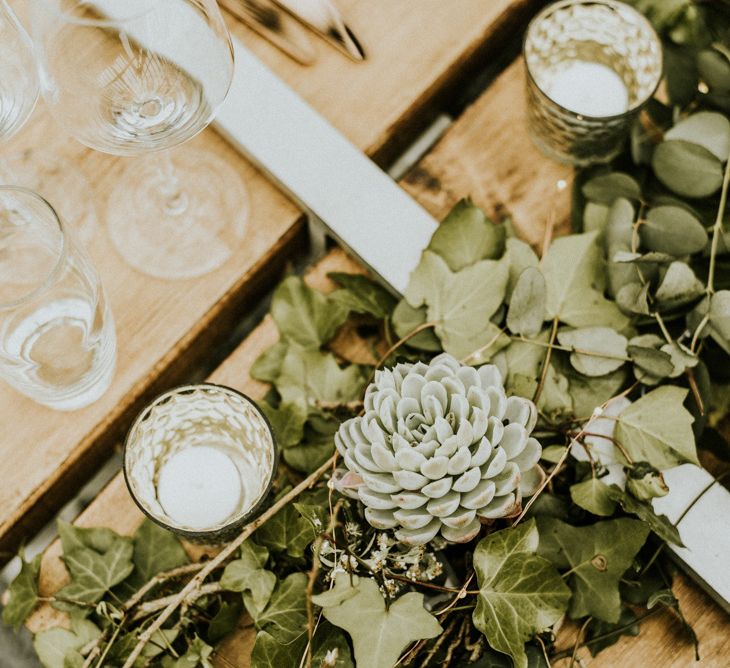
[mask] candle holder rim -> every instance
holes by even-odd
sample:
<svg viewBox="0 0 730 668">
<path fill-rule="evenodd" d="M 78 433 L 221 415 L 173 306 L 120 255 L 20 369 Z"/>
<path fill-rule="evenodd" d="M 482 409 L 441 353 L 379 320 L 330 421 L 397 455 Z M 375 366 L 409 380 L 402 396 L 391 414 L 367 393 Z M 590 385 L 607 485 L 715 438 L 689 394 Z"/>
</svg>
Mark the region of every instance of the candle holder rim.
<svg viewBox="0 0 730 668">
<path fill-rule="evenodd" d="M 661 38 L 649 20 L 640 12 L 633 7 L 620 0 L 559 0 L 546 6 L 531 19 L 524 32 L 522 43 L 522 52 L 526 75 L 537 90 L 542 95 L 563 112 L 590 121 L 599 121 L 604 122 L 624 118 L 638 111 L 654 96 L 663 78 L 664 66 L 663 48 Z M 565 107 L 548 95 L 533 77 L 525 53 L 525 48 L 532 28 L 540 20 L 556 9 L 578 4 L 585 5 L 593 4 L 606 6 L 634 14 L 649 30 L 658 45 L 659 74 L 655 83 L 650 92 L 642 99 L 622 113 L 605 116 L 595 116 L 579 113 Z"/>
<path fill-rule="evenodd" d="M 139 413 L 131 425 L 124 439 L 122 455 L 122 471 L 127 489 L 134 503 L 145 516 L 159 526 L 175 534 L 185 538 L 199 541 L 208 537 L 214 538 L 218 534 L 236 527 L 241 527 L 253 520 L 262 512 L 264 504 L 272 488 L 280 456 L 280 452 L 271 423 L 256 401 L 245 393 L 226 385 L 208 382 L 201 383 L 188 383 L 175 386 L 156 395 Z M 264 422 L 271 438 L 273 449 L 273 458 L 271 468 L 271 475 L 257 502 L 252 506 L 250 510 L 231 522 L 215 529 L 207 530 L 199 530 L 183 529 L 168 524 L 153 515 L 138 499 L 132 488 L 127 470 L 127 455 L 130 436 L 139 423 L 151 408 L 168 395 L 179 393 L 184 389 L 212 388 L 225 390 L 242 398 L 252 405 Z"/>
</svg>

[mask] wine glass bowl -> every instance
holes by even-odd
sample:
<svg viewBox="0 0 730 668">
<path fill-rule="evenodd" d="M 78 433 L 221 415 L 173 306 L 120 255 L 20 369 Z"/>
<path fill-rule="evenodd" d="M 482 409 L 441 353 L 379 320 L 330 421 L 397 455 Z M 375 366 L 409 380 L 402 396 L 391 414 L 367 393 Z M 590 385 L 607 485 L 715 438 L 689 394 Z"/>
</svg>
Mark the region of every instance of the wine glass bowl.
<svg viewBox="0 0 730 668">
<path fill-rule="evenodd" d="M 130 160 L 125 168 L 114 176 L 115 184 L 108 198 L 107 225 L 113 244 L 127 263 L 142 273 L 164 279 L 193 278 L 214 270 L 227 261 L 242 238 L 248 213 L 248 199 L 241 178 L 231 166 L 213 154 L 181 146 L 209 125 L 226 96 L 233 78 L 234 58 L 230 37 L 215 0 L 38 0 L 34 5 L 33 32 L 40 63 L 42 92 L 54 117 L 72 136 L 93 149 L 121 156 L 139 156 L 160 151 L 159 159 Z"/>
<path fill-rule="evenodd" d="M 103 152 L 129 156 L 174 147 L 192 138 L 210 123 L 229 90 L 233 72 L 232 45 L 219 11 L 209 11 L 209 2 L 182 2 L 177 0 L 101 0 L 91 3 L 74 0 L 43 0 L 34 20 L 36 38 L 43 75 L 42 82 L 45 97 L 54 116 L 67 131 L 87 146 Z"/>
<path fill-rule="evenodd" d="M 31 41 L 5 0 L 0 0 L 0 142 L 16 133 L 26 121 L 32 112 L 39 94 L 39 86 Z"/>
</svg>

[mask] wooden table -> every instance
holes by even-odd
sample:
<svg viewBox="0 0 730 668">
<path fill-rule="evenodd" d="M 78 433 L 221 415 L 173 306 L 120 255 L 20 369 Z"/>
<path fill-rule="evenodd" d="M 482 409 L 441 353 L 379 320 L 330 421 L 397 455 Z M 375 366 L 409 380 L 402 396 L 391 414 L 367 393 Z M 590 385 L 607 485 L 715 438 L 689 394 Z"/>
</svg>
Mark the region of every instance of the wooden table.
<svg viewBox="0 0 730 668">
<path fill-rule="evenodd" d="M 135 274 L 114 257 L 103 269 L 118 316 L 122 363 L 114 388 L 101 402 L 69 418 L 42 410 L 8 392 L 0 395 L 0 410 L 23 415 L 11 445 L 0 443 L 0 452 L 18 463 L 0 488 L 3 545 L 11 545 L 41 518 L 47 516 L 113 445 L 134 412 L 151 391 L 180 379 L 221 340 L 262 285 L 269 285 L 286 258 L 296 252 L 304 236 L 300 213 L 213 134 L 207 131 L 200 142 L 227 155 L 248 174 L 255 207 L 248 242 L 238 258 L 205 279 L 178 284 L 153 281 Z M 429 110 L 479 63 L 504 44 L 505 34 L 516 40 L 518 27 L 535 3 L 458 0 L 459 11 L 441 0 L 340 2 L 375 57 L 365 65 L 355 66 L 330 53 L 306 73 L 266 45 L 235 27 L 249 46 L 359 146 L 380 160 L 392 155 L 403 139 L 429 118 Z M 537 246 L 542 242 L 545 224 L 552 216 L 558 232 L 567 230 L 571 170 L 544 159 L 530 144 L 523 125 L 523 69 L 519 61 L 509 65 L 400 184 L 438 218 L 467 194 L 494 216 L 510 215 L 522 236 Z M 694 654 L 667 615 L 646 620 L 637 639 L 624 639 L 592 661 L 584 651 L 580 656 L 597 666 L 688 666 Z M 686 616 L 700 637 L 704 666 L 726 666 L 730 655 L 730 619 L 681 575 L 674 586 Z M 262 397 L 267 388 L 248 377 L 251 364 L 278 336 L 268 316 L 213 373 L 210 380 L 235 387 L 254 397 Z M 119 474 L 77 520 L 81 526 L 109 526 L 129 535 L 142 520 Z M 221 646 L 215 665 L 246 667 L 254 633 L 242 626 Z M 333 250 L 310 271 L 306 280 L 320 288 L 328 286 L 327 271 L 359 271 L 360 267 L 340 250 Z M 41 589 L 48 596 L 62 585 L 66 578 L 57 542 L 44 554 Z M 63 143 L 58 150 L 71 151 L 80 164 L 99 171 L 98 189 L 116 161 Z M 57 611 L 43 606 L 29 621 L 30 630 L 37 631 L 60 622 Z M 47 132 L 47 121 L 41 117 L 22 139 L 29 145 Z M 95 253 L 114 255 L 103 238 Z M 352 353 L 353 342 L 344 337 L 338 344 Z M 561 640 L 568 643 L 570 629 Z"/>
</svg>

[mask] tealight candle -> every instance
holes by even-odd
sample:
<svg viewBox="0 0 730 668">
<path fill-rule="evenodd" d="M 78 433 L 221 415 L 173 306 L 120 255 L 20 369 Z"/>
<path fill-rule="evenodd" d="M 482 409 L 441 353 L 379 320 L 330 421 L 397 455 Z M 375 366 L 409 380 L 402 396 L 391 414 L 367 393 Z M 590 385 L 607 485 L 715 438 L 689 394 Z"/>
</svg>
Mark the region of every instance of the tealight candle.
<svg viewBox="0 0 730 668">
<path fill-rule="evenodd" d="M 555 74 L 546 91 L 551 99 L 563 107 L 578 114 L 596 117 L 609 117 L 625 113 L 629 107 L 629 97 L 628 90 L 622 79 L 614 70 L 600 63 L 577 60 L 566 66 Z"/>
<path fill-rule="evenodd" d="M 182 450 L 171 457 L 162 467 L 159 473 L 157 488 L 157 496 L 162 507 L 169 517 L 179 524 L 195 529 L 202 529 L 222 523 L 229 518 L 240 504 L 243 490 L 240 474 L 233 460 L 223 452 L 208 446 L 197 446 Z"/>
<path fill-rule="evenodd" d="M 137 505 L 155 522 L 188 539 L 205 543 L 217 543 L 231 538 L 259 511 L 269 492 L 277 463 L 276 447 L 269 423 L 254 402 L 231 388 L 209 384 L 180 387 L 163 394 L 142 411 L 133 424 L 125 440 L 124 471 L 128 488 Z"/>
<path fill-rule="evenodd" d="M 523 50 L 527 74 L 528 125 L 533 141 L 544 152 L 555 159 L 577 165 L 606 162 L 618 154 L 640 109 L 654 93 L 662 76 L 662 46 L 658 36 L 646 17 L 620 0 L 562 0 L 543 9 L 528 25 Z"/>
</svg>

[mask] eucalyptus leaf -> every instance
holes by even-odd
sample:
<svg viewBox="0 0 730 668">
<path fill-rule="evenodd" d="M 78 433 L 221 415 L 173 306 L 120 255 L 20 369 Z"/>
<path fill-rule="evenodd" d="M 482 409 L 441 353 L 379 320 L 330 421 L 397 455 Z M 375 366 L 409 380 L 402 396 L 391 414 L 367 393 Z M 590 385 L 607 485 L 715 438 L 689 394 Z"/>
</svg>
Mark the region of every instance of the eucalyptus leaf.
<svg viewBox="0 0 730 668">
<path fill-rule="evenodd" d="M 489 320 L 504 300 L 508 278 L 508 261 L 482 260 L 456 273 L 451 272 L 446 263 L 440 256 L 430 251 L 424 251 L 421 261 L 412 274 L 405 296 L 411 306 L 416 308 L 425 303 L 428 307 L 428 321 L 435 323 L 435 332 L 443 344 L 443 349 L 458 358 L 463 358 L 484 347 L 495 353 L 499 345 L 504 346 L 508 341 Z"/>
<path fill-rule="evenodd" d="M 506 238 L 504 225 L 496 225 L 486 217 L 483 211 L 468 200 L 460 200 L 433 233 L 428 249 L 439 255 L 447 264 L 451 271 L 457 272 L 483 259 L 495 259 L 501 257 L 504 251 Z"/>
<path fill-rule="evenodd" d="M 712 295 L 710 302 L 709 316 L 711 326 L 721 337 L 730 342 L 730 290 L 720 290 Z"/>
<path fill-rule="evenodd" d="M 352 274 L 337 272 L 332 272 L 327 275 L 344 289 L 335 291 L 329 295 L 330 300 L 334 301 L 351 311 L 359 313 L 366 313 L 380 319 L 388 317 L 392 312 L 397 302 L 396 298 L 383 287 L 366 276 L 358 274 Z"/>
<path fill-rule="evenodd" d="M 662 470 L 687 462 L 698 464 L 692 425 L 693 418 L 683 405 L 688 390 L 674 386 L 662 386 L 646 394 L 631 404 L 618 415 L 614 436 L 634 461 L 647 461 L 656 468 Z"/>
<path fill-rule="evenodd" d="M 682 140 L 702 146 L 714 155 L 720 162 L 726 162 L 730 153 L 730 121 L 722 114 L 716 112 L 702 111 L 693 114 L 678 122 L 675 126 L 665 133 L 665 140 Z"/>
<path fill-rule="evenodd" d="M 300 277 L 290 276 L 279 285 L 273 295 L 270 312 L 279 330 L 282 340 L 295 343 L 305 349 L 317 349 L 330 340 L 346 319 L 349 311 L 339 303 L 330 299 L 322 293 L 307 286 Z"/>
<path fill-rule="evenodd" d="M 597 231 L 600 233 L 604 231 L 606 227 L 609 209 L 609 205 L 599 204 L 590 201 L 586 203 L 583 212 L 583 226 L 582 231 L 587 232 Z"/>
<path fill-rule="evenodd" d="M 339 573 L 335 580 L 335 590 L 311 597 L 314 603 L 323 608 L 324 617 L 332 624 L 347 631 L 353 642 L 355 662 L 358 668 L 383 668 L 393 666 L 404 649 L 413 641 L 437 637 L 443 630 L 434 616 L 423 608 L 423 594 L 414 592 L 406 593 L 387 607 L 376 582 L 369 578 L 358 578 L 352 585 L 350 576 L 346 573 Z"/>
<path fill-rule="evenodd" d="M 593 477 L 585 481 L 575 484 L 570 487 L 570 493 L 573 503 L 596 515 L 603 516 L 611 516 L 615 511 L 616 505 L 615 501 L 611 498 L 606 485 L 598 479 Z"/>
<path fill-rule="evenodd" d="M 648 298 L 649 288 L 649 284 L 643 284 L 636 282 L 622 286 L 616 294 L 616 302 L 623 311 L 636 314 L 645 315 L 649 315 L 650 311 Z"/>
<path fill-rule="evenodd" d="M 665 253 L 656 252 L 638 253 L 619 251 L 612 257 L 612 261 L 616 263 L 631 263 L 641 265 L 651 265 L 658 264 L 662 265 L 669 264 L 675 261 L 675 257 Z"/>
<path fill-rule="evenodd" d="M 545 320 L 546 302 L 546 284 L 542 272 L 536 267 L 528 267 L 522 273 L 518 279 L 511 296 L 509 308 L 507 312 L 507 325 L 513 333 L 525 336 L 533 336 L 539 333 Z"/>
<path fill-rule="evenodd" d="M 474 551 L 473 559 L 479 590 L 476 607 L 473 614 L 474 625 L 485 635 L 491 647 L 510 656 L 516 668 L 527 668 L 528 662 L 524 644 L 535 635 L 546 630 L 564 614 L 570 597 L 570 591 L 548 560 L 536 554 L 540 537 L 534 520 L 530 520 L 515 527 L 494 532 L 479 542 Z"/>
<path fill-rule="evenodd" d="M 620 330 L 626 326 L 627 320 L 614 303 L 607 300 L 595 286 L 602 268 L 600 252 L 596 244 L 596 232 L 581 234 L 576 234 L 556 239 L 551 245 L 543 261 L 543 271 L 547 286 L 547 315 L 574 327 L 601 326 L 609 326 Z"/>
<path fill-rule="evenodd" d="M 529 244 L 517 238 L 513 237 L 506 240 L 506 254 L 508 259 L 509 269 L 509 276 L 506 297 L 506 301 L 509 302 L 511 297 L 512 292 L 519 278 L 526 268 L 539 266 L 539 259 Z"/>
<path fill-rule="evenodd" d="M 697 58 L 697 66 L 701 77 L 713 92 L 718 93 L 726 93 L 730 92 L 730 61 L 722 54 L 716 50 L 707 49 L 698 53 Z"/>
<path fill-rule="evenodd" d="M 627 350 L 627 338 L 608 327 L 586 327 L 579 329 L 558 332 L 558 339 L 559 343 L 574 350 L 570 356 L 571 363 L 576 370 L 584 375 L 593 377 L 606 375 L 620 368 L 626 360 Z"/>
<path fill-rule="evenodd" d="M 599 522 L 590 526 L 575 527 L 551 517 L 538 517 L 537 521 L 540 537 L 538 553 L 552 562 L 557 568 L 570 570 L 571 589 L 570 616 L 575 619 L 589 615 L 608 622 L 617 622 L 621 612 L 621 601 L 619 591 L 619 581 L 646 540 L 649 530 L 647 526 L 635 520 L 624 518 Z"/>
<path fill-rule="evenodd" d="M 644 373 L 656 378 L 665 378 L 672 374 L 674 367 L 671 356 L 666 352 L 650 347 L 646 347 L 631 345 L 628 348 L 628 353 L 635 365 Z"/>
<path fill-rule="evenodd" d="M 620 197 L 630 199 L 639 199 L 641 196 L 641 190 L 639 185 L 634 178 L 623 172 L 613 172 L 594 177 L 585 183 L 582 188 L 582 192 L 585 198 L 593 202 L 608 205 L 612 204 L 614 200 Z"/>
<path fill-rule="evenodd" d="M 649 250 L 679 256 L 693 254 L 703 250 L 707 244 L 708 240 L 707 233 L 699 220 L 685 209 L 677 206 L 665 205 L 651 208 L 648 212 L 645 221 L 639 229 L 642 245 Z"/>
<path fill-rule="evenodd" d="M 171 533 L 146 518 L 135 534 L 134 541 L 133 561 L 137 572 L 145 583 L 157 574 L 189 563 L 189 559 L 179 540 Z"/>
<path fill-rule="evenodd" d="M 722 163 L 715 155 L 702 146 L 682 140 L 669 140 L 663 142 L 656 147 L 652 161 L 652 165 L 657 178 L 667 187 L 678 195 L 693 198 L 707 197 L 715 193 L 721 186 L 723 175 Z"/>
</svg>

